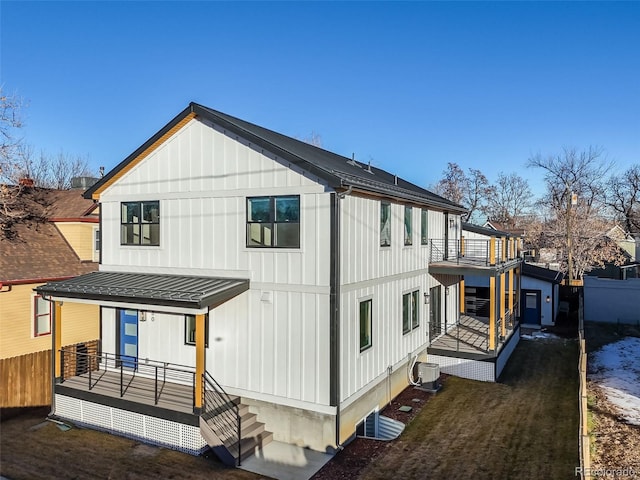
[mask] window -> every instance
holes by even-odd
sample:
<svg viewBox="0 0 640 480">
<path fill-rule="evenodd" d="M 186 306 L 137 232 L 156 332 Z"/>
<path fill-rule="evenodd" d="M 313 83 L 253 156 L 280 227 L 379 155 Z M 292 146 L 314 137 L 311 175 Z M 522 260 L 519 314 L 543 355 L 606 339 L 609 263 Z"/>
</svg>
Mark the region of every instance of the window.
<svg viewBox="0 0 640 480">
<path fill-rule="evenodd" d="M 122 202 L 121 207 L 121 245 L 141 245 L 158 246 L 160 233 L 159 214 L 159 201 L 145 201 L 143 202 Z"/>
<path fill-rule="evenodd" d="M 404 223 L 405 228 L 404 229 L 405 232 L 404 237 L 404 244 L 407 246 L 412 245 L 412 207 L 408 206 L 405 206 Z"/>
<path fill-rule="evenodd" d="M 419 290 L 417 290 L 403 295 L 402 299 L 403 317 L 403 334 L 407 333 L 419 326 L 419 309 L 418 304 L 419 294 Z"/>
<path fill-rule="evenodd" d="M 381 202 L 380 219 L 380 246 L 391 246 L 391 207 L 390 203 L 386 202 Z"/>
<path fill-rule="evenodd" d="M 360 334 L 360 352 L 363 352 L 372 346 L 372 300 L 371 299 L 360 302 L 359 320 Z"/>
<path fill-rule="evenodd" d="M 94 229 L 94 244 L 93 261 L 99 261 L 100 255 L 100 230 L 98 229 Z"/>
<path fill-rule="evenodd" d="M 259 197 L 247 198 L 247 247 L 300 248 L 300 196 L 276 196 L 274 197 Z"/>
<path fill-rule="evenodd" d="M 426 209 L 422 209 L 421 212 L 421 244 L 424 245 L 428 245 L 428 212 Z"/>
<path fill-rule="evenodd" d="M 190 345 L 196 345 L 196 331 L 196 315 L 185 315 L 185 344 Z M 205 315 L 205 347 L 208 347 L 209 329 L 209 319 L 208 315 Z"/>
<path fill-rule="evenodd" d="M 40 336 L 49 335 L 51 332 L 51 303 L 39 295 L 34 296 L 34 336 Z"/>
</svg>

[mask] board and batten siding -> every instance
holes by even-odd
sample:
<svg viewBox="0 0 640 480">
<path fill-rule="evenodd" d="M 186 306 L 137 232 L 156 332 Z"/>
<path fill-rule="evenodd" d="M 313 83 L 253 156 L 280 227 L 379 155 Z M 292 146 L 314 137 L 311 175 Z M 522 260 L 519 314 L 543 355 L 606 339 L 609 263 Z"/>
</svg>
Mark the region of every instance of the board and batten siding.
<svg viewBox="0 0 640 480">
<path fill-rule="evenodd" d="M 421 207 L 412 204 L 412 245 L 404 246 L 404 204 L 391 201 L 391 246 L 380 247 L 380 200 L 348 194 L 341 202 L 340 284 L 341 292 L 340 305 L 341 375 L 340 400 L 350 402 L 378 383 L 383 375 L 401 368 L 405 368 L 412 355 L 419 352 L 429 344 L 428 325 L 430 304 L 424 304 L 424 294 L 432 287 L 439 285 L 451 285 L 449 297 L 441 299 L 443 323 L 445 301 L 453 323 L 457 317 L 458 277 L 452 276 L 433 277 L 428 273 L 429 245 L 421 245 Z M 403 334 L 402 323 L 402 295 L 416 290 L 420 291 L 418 304 L 419 326 L 408 333 Z M 368 299 L 372 299 L 372 346 L 360 353 L 359 304 Z M 443 212 L 428 210 L 428 238 L 444 238 L 445 217 Z M 456 233 L 460 217 L 451 215 L 456 220 L 452 231 Z M 456 234 L 449 231 L 450 238 L 454 240 Z"/>
<path fill-rule="evenodd" d="M 206 353 L 207 368 L 230 393 L 304 406 L 329 404 L 329 372 L 330 194 L 319 180 L 285 161 L 216 126 L 194 119 L 101 194 L 103 252 L 101 270 L 250 278 L 250 290 L 210 311 L 209 346 Z M 246 248 L 246 197 L 271 195 L 300 195 L 300 249 Z M 193 347 L 184 345 L 184 322 L 180 315 L 158 314 L 153 321 L 140 322 L 140 356 L 188 365 L 194 364 Z M 120 246 L 120 202 L 158 200 L 160 204 L 160 246 Z M 103 347 L 105 351 L 115 351 L 116 312 L 112 309 L 103 309 Z"/>
</svg>

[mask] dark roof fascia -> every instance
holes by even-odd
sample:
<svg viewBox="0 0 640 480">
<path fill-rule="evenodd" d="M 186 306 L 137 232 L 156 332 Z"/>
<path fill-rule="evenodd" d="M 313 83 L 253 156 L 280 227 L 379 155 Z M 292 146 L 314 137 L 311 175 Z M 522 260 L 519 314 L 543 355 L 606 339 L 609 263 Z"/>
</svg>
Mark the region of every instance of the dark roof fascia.
<svg viewBox="0 0 640 480">
<path fill-rule="evenodd" d="M 489 236 L 510 237 L 519 237 L 519 235 L 514 234 L 494 229 L 483 227 L 473 224 L 462 222 L 462 229 L 468 231 Z"/>
<path fill-rule="evenodd" d="M 465 213 L 466 209 L 461 206 L 429 192 L 402 179 L 397 179 L 409 186 L 425 192 L 425 195 L 400 187 L 393 186 L 382 182 L 375 182 L 376 186 L 368 185 L 369 182 L 358 182 L 355 175 L 342 173 L 328 168 L 324 168 L 281 146 L 260 136 L 234 121 L 235 120 L 277 136 L 285 137 L 290 140 L 296 140 L 284 135 L 216 111 L 193 102 L 188 106 L 148 140 L 101 179 L 83 193 L 84 198 L 91 199 L 94 193 L 107 183 L 129 164 L 151 147 L 168 132 L 189 115 L 193 113 L 198 117 L 208 120 L 242 137 L 248 141 L 270 152 L 315 175 L 326 182 L 330 187 L 337 190 L 346 189 L 351 185 L 360 187 L 366 190 L 396 198 L 421 203 L 448 211 L 460 213 Z M 350 159 L 320 148 L 305 144 L 305 147 L 316 149 L 324 155 L 346 162 Z M 387 171 L 371 167 L 374 171 L 390 175 Z M 352 177 L 350 180 L 344 176 Z"/>
<path fill-rule="evenodd" d="M 316 175 L 324 180 L 333 188 L 343 188 L 344 186 L 340 179 L 330 171 L 319 167 L 299 156 L 253 133 L 228 119 L 224 118 L 207 108 L 198 104 L 192 103 L 193 112 L 197 115 L 219 125 L 224 128 L 267 150 Z"/>
<path fill-rule="evenodd" d="M 229 287 L 219 290 L 215 290 L 207 295 L 202 295 L 196 299 L 196 292 L 192 292 L 192 298 L 173 298 L 165 296 L 161 297 L 154 295 L 128 295 L 123 292 L 114 292 L 110 285 L 91 283 L 96 275 L 86 274 L 82 276 L 70 278 L 72 285 L 61 285 L 64 281 L 44 284 L 33 289 L 38 293 L 54 297 L 109 302 L 188 308 L 193 309 L 201 309 L 207 307 L 213 308 L 249 289 L 249 279 L 224 279 L 235 281 Z M 89 278 L 89 282 L 84 284 L 77 282 L 82 277 Z M 149 280 L 144 278 L 146 274 L 130 274 L 134 276 L 139 276 L 138 280 Z M 96 290 L 95 288 L 108 290 L 107 294 Z M 103 272 L 92 272 L 97 275 L 110 273 Z M 123 272 L 113 272 L 114 274 L 123 275 Z M 172 275 L 161 275 L 165 277 L 175 277 Z M 134 288 L 129 286 L 122 289 Z M 178 277 L 190 277 L 188 276 L 174 276 Z"/>
<path fill-rule="evenodd" d="M 564 280 L 564 275 L 562 272 L 532 265 L 525 262 L 522 265 L 522 275 L 540 280 L 556 284 L 560 284 Z"/>
<path fill-rule="evenodd" d="M 83 197 L 86 199 L 92 199 L 92 195 L 104 184 L 108 182 L 132 161 L 140 155 L 188 115 L 193 112 L 193 104 L 191 104 L 181 112 L 136 150 L 122 161 L 97 182 L 83 193 Z"/>
</svg>

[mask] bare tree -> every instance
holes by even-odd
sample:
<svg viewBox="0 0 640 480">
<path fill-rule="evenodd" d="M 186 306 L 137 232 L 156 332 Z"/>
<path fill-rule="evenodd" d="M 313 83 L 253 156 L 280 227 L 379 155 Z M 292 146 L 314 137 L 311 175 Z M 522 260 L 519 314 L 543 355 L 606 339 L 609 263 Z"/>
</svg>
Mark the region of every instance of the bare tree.
<svg viewBox="0 0 640 480">
<path fill-rule="evenodd" d="M 604 158 L 602 148 L 590 147 L 585 151 L 579 151 L 573 148 L 566 148 L 559 154 L 545 157 L 539 154 L 528 160 L 528 166 L 544 170 L 545 174 L 546 194 L 544 198 L 549 209 L 549 218 L 545 226 L 545 240 L 562 252 L 562 262 L 570 282 L 576 278 L 580 278 L 585 271 L 609 261 L 616 263 L 620 261 L 616 254 L 616 248 L 604 239 L 606 229 L 604 217 L 604 176 L 610 165 Z"/>
<path fill-rule="evenodd" d="M 514 173 L 508 174 L 500 173 L 488 200 L 487 212 L 490 218 L 511 228 L 515 228 L 520 227 L 532 204 L 532 193 L 527 180 Z"/>
<path fill-rule="evenodd" d="M 484 213 L 486 210 L 486 199 L 490 196 L 492 189 L 485 175 L 479 170 L 470 168 L 468 176 L 458 164 L 449 162 L 446 169 L 443 172 L 443 176 L 433 188 L 435 193 L 467 208 L 467 212 L 463 217 L 465 221 L 470 221 L 474 214 L 480 212 Z"/>
<path fill-rule="evenodd" d="M 633 165 L 621 175 L 612 175 L 607 182 L 606 191 L 606 203 L 613 209 L 616 214 L 617 219 L 623 223 L 627 231 L 633 233 L 640 233 L 640 165 Z"/>
</svg>

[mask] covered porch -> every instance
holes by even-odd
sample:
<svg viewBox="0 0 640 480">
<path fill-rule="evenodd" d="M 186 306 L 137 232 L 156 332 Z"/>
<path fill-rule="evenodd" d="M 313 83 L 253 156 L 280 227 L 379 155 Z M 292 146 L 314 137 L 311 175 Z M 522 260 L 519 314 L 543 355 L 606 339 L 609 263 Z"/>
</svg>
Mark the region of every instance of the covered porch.
<svg viewBox="0 0 640 480">
<path fill-rule="evenodd" d="M 243 415 L 248 415 L 248 409 L 241 411 L 238 398 L 230 397 L 206 370 L 207 316 L 209 311 L 248 290 L 249 280 L 228 278 L 112 272 L 95 272 L 79 277 L 38 287 L 37 292 L 52 303 L 52 327 L 54 386 L 52 404 L 54 415 L 92 427 L 195 454 L 200 453 L 208 444 L 225 463 L 236 466 L 255 446 L 254 435 L 261 436 L 255 417 L 243 427 Z M 62 349 L 60 341 L 64 324 L 63 305 L 68 302 L 93 303 L 101 306 L 101 341 L 97 348 Z M 184 331 L 185 338 L 175 337 L 176 331 Z M 104 317 L 104 310 L 111 312 L 108 319 Z M 178 363 L 178 359 L 184 359 L 190 364 Z M 147 337 L 153 330 L 155 337 Z"/>
</svg>

